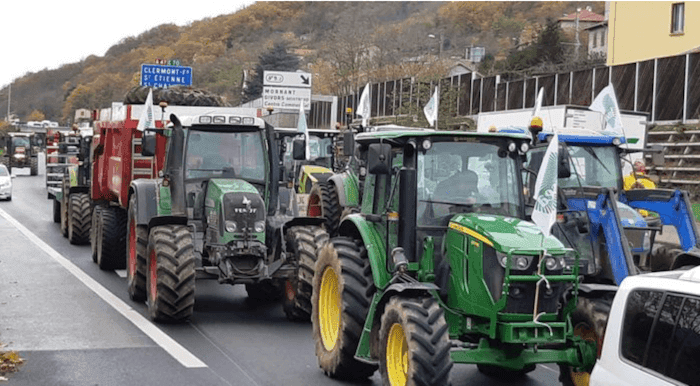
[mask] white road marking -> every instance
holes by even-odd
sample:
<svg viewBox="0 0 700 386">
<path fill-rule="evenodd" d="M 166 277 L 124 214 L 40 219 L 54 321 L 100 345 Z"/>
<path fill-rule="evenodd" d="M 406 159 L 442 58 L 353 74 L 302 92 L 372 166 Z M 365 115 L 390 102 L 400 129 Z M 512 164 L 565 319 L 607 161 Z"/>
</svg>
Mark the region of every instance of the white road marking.
<svg viewBox="0 0 700 386">
<path fill-rule="evenodd" d="M 550 371 L 555 373 L 559 373 L 559 371 L 557 370 L 555 370 L 545 365 L 542 365 L 540 366 Z"/>
<path fill-rule="evenodd" d="M 127 274 L 126 269 L 117 269 L 113 271 L 118 275 L 118 276 L 122 278 L 126 278 L 127 276 Z"/>
<path fill-rule="evenodd" d="M 131 322 L 158 345 L 162 348 L 185 367 L 190 368 L 202 368 L 208 366 L 198 358 L 144 317 L 104 287 L 30 231 L 5 211 L 0 208 L 0 215 L 13 225 L 31 241 L 66 269 L 91 290 Z"/>
</svg>

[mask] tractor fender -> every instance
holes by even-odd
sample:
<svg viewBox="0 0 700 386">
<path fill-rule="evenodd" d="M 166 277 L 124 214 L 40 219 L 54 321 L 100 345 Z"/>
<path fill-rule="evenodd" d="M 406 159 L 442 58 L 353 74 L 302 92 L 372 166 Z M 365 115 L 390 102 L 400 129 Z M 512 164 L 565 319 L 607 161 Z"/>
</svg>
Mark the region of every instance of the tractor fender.
<svg viewBox="0 0 700 386">
<path fill-rule="evenodd" d="M 150 218 L 148 225 L 149 232 L 152 227 L 163 225 L 188 225 L 188 218 L 185 216 L 173 216 L 169 215 L 167 216 L 158 216 Z"/>
<path fill-rule="evenodd" d="M 675 257 L 672 264 L 670 269 L 673 270 L 688 266 L 696 266 L 700 265 L 700 249 L 694 248 L 686 252 L 682 252 Z"/>
<path fill-rule="evenodd" d="M 606 284 L 586 283 L 581 283 L 579 286 L 579 296 L 588 298 L 601 296 L 605 294 L 612 293 L 616 293 L 619 288 L 618 286 Z"/>
<path fill-rule="evenodd" d="M 306 225 L 322 226 L 325 220 L 320 217 L 295 217 L 290 220 L 284 223 L 283 228 L 284 235 L 288 229 L 294 226 L 308 226 Z"/>
<path fill-rule="evenodd" d="M 69 194 L 78 193 L 88 193 L 88 195 L 90 190 L 89 186 L 73 186 L 69 188 Z"/>
<path fill-rule="evenodd" d="M 357 240 L 362 240 L 367 252 L 367 257 L 371 267 L 374 283 L 377 288 L 385 288 L 391 279 L 391 276 L 387 269 L 387 254 L 384 240 L 381 235 L 371 223 L 365 218 L 363 214 L 359 213 L 349 215 L 343 219 L 339 227 L 339 235 L 350 237 Z"/>
<path fill-rule="evenodd" d="M 359 206 L 359 188 L 357 178 L 353 175 L 346 172 L 343 173 L 335 174 L 329 178 L 329 182 L 334 186 L 338 195 L 339 203 L 342 208 L 345 208 L 351 206 Z"/>
<path fill-rule="evenodd" d="M 136 195 L 136 223 L 139 225 L 148 225 L 151 219 L 158 215 L 157 202 L 157 198 L 158 186 L 156 180 L 141 179 L 137 179 L 132 182 L 129 191 L 129 200 L 132 195 Z"/>
</svg>

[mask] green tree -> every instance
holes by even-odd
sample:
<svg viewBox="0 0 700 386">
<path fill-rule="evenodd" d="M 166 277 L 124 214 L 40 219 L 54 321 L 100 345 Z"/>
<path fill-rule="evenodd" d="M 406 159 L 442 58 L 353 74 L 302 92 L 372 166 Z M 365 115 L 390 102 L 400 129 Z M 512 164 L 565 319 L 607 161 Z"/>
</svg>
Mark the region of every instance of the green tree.
<svg viewBox="0 0 700 386">
<path fill-rule="evenodd" d="M 296 71 L 299 66 L 299 61 L 297 57 L 288 53 L 285 43 L 277 43 L 271 50 L 263 54 L 259 57 L 259 61 L 255 68 L 255 73 L 253 77 L 247 81 L 244 90 L 244 102 L 252 101 L 262 96 L 263 84 L 263 76 L 265 70 L 285 71 Z"/>
<path fill-rule="evenodd" d="M 539 61 L 549 64 L 557 64 L 562 62 L 564 58 L 563 51 L 561 31 L 557 23 L 554 19 L 548 18 L 545 28 L 540 35 L 536 44 Z"/>
</svg>

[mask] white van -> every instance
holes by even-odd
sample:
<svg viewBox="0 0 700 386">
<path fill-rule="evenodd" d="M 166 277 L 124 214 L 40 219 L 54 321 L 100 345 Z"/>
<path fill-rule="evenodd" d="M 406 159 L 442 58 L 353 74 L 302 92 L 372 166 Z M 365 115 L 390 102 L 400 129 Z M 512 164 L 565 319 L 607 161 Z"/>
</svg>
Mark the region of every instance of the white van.
<svg viewBox="0 0 700 386">
<path fill-rule="evenodd" d="M 591 373 L 590 385 L 611 386 L 700 385 L 700 266 L 686 271 L 681 270 L 653 273 L 627 277 L 622 283 L 615 297 L 608 321 L 601 356 Z"/>
</svg>

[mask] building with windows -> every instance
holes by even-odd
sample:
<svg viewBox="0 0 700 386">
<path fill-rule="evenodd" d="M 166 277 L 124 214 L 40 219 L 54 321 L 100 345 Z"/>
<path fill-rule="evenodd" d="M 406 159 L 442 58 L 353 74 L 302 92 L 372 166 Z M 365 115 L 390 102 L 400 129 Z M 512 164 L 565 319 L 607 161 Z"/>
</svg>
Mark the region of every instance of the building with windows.
<svg viewBox="0 0 700 386">
<path fill-rule="evenodd" d="M 700 2 L 656 1 L 630 2 L 609 2 L 608 48 L 607 65 L 616 65 L 630 63 L 660 57 L 671 56 L 693 51 L 700 47 L 700 23 L 688 21 L 700 20 Z"/>
</svg>

